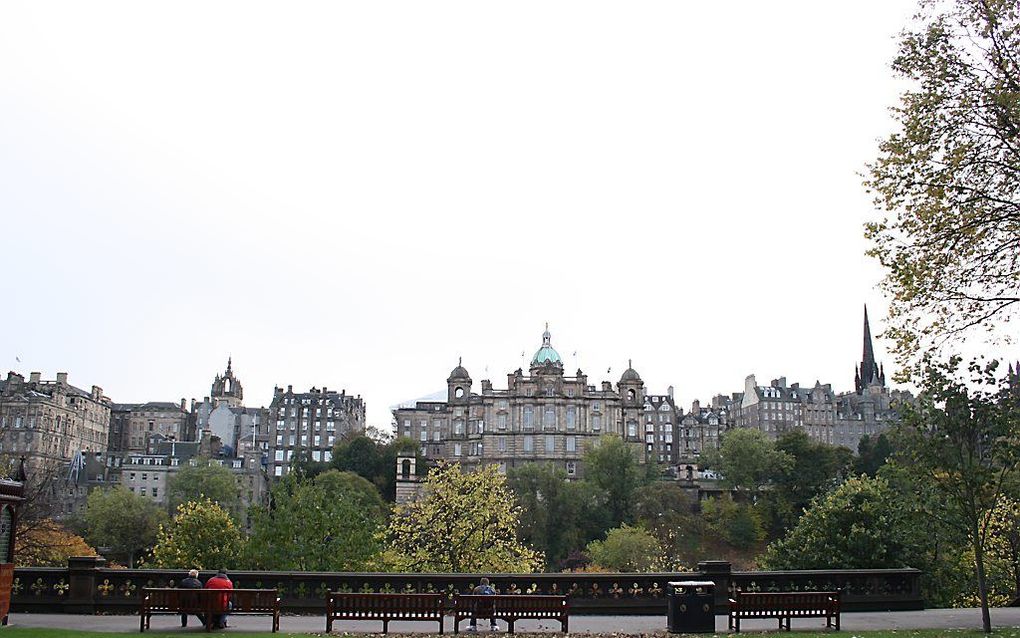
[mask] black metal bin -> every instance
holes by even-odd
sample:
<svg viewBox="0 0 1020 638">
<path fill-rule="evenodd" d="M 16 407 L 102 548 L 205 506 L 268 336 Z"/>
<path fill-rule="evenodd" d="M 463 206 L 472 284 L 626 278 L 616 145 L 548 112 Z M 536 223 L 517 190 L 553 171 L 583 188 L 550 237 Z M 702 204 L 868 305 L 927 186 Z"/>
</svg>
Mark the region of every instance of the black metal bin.
<svg viewBox="0 0 1020 638">
<path fill-rule="evenodd" d="M 667 583 L 667 617 L 668 631 L 672 633 L 715 633 L 714 592 L 715 583 L 711 581 L 680 581 Z"/>
</svg>

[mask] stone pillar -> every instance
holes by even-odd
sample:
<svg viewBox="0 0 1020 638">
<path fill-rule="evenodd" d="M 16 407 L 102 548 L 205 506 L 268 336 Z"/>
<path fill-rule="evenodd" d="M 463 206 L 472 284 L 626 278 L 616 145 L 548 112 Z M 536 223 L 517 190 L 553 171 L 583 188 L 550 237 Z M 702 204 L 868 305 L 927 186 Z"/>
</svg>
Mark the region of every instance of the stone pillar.
<svg viewBox="0 0 1020 638">
<path fill-rule="evenodd" d="M 69 590 L 63 611 L 66 613 L 85 614 L 95 614 L 95 599 L 97 594 L 98 570 L 105 566 L 106 560 L 100 556 L 87 556 L 85 557 L 69 557 L 68 562 Z"/>
<path fill-rule="evenodd" d="M 715 613 L 728 613 L 729 590 L 732 570 L 731 563 L 727 561 L 710 560 L 699 562 L 697 566 L 699 571 L 706 580 L 712 580 L 715 584 Z"/>
</svg>

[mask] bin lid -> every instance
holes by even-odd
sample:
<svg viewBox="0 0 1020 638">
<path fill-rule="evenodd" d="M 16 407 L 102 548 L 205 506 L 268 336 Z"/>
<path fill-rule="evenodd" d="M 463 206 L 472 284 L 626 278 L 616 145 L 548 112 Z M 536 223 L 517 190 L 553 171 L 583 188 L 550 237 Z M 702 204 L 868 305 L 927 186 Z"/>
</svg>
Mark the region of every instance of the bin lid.
<svg viewBox="0 0 1020 638">
<path fill-rule="evenodd" d="M 714 586 L 715 585 L 714 581 L 674 581 L 666 583 L 670 586 L 691 587 L 701 587 Z"/>
</svg>

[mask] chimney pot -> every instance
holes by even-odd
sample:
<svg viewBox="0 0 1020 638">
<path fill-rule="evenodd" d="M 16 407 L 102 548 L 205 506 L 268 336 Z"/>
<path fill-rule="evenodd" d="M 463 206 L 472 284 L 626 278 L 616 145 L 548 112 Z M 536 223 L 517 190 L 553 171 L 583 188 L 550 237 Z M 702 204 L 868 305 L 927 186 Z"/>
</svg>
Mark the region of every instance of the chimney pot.
<svg viewBox="0 0 1020 638">
<path fill-rule="evenodd" d="M 30 372 L 30 383 L 36 383 L 40 382 L 41 378 L 41 372 Z M 58 373 L 58 381 L 60 376 Z"/>
</svg>

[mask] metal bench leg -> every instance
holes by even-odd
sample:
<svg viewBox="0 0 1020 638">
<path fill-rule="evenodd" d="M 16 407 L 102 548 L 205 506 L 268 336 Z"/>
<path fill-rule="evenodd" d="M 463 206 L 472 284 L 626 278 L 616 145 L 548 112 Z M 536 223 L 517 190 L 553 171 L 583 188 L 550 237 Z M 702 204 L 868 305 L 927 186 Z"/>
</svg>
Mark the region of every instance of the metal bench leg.
<svg viewBox="0 0 1020 638">
<path fill-rule="evenodd" d="M 508 620 L 508 633 L 510 634 L 514 634 L 515 632 L 515 619 L 513 620 Z"/>
<path fill-rule="evenodd" d="M 567 633 L 569 633 L 568 628 L 568 622 L 569 618 L 566 616 L 564 616 L 561 621 L 562 632 L 566 634 Z"/>
<path fill-rule="evenodd" d="M 383 622 L 383 632 L 384 634 L 388 634 L 388 625 L 389 619 L 385 619 L 381 622 Z"/>
<path fill-rule="evenodd" d="M 438 620 L 439 628 L 439 633 L 441 636 L 444 632 L 444 619 L 442 615 Z"/>
<path fill-rule="evenodd" d="M 326 633 L 331 633 L 332 629 L 333 619 L 331 615 L 327 614 L 326 621 Z"/>
<path fill-rule="evenodd" d="M 140 627 L 139 631 L 144 634 L 145 628 L 145 612 L 143 611 L 140 615 Z"/>
</svg>

